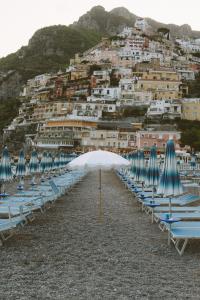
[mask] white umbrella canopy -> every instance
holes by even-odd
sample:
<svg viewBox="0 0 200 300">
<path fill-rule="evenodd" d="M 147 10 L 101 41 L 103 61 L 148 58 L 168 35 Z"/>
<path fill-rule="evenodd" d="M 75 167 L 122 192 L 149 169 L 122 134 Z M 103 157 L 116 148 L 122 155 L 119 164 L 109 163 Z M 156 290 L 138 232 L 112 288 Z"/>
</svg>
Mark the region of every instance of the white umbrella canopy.
<svg viewBox="0 0 200 300">
<path fill-rule="evenodd" d="M 72 169 L 81 168 L 98 170 L 103 169 L 117 169 L 122 167 L 126 167 L 130 166 L 130 162 L 119 155 L 116 154 L 108 151 L 98 150 L 97 151 L 93 151 L 85 153 L 86 154 L 81 155 L 73 160 L 68 164 L 68 168 Z"/>
</svg>

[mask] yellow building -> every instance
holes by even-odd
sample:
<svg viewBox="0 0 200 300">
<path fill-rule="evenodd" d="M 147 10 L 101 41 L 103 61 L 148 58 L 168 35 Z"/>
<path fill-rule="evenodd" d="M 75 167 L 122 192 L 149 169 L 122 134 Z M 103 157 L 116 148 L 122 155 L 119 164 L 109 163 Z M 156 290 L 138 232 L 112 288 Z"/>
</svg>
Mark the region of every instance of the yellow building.
<svg viewBox="0 0 200 300">
<path fill-rule="evenodd" d="M 181 87 L 182 83 L 180 79 L 180 77 L 176 72 L 168 70 L 149 70 L 149 71 L 133 73 L 133 75 L 135 79 L 135 90 L 138 91 L 145 91 L 152 92 L 152 99 L 155 100 L 160 99 L 158 100 L 167 99 L 178 99 L 182 98 L 182 91 Z"/>
<path fill-rule="evenodd" d="M 69 79 L 74 80 L 81 79 L 89 77 L 88 76 L 88 72 L 85 70 L 73 70 L 75 71 L 71 71 L 71 78 Z"/>
<path fill-rule="evenodd" d="M 200 99 L 184 99 L 182 102 L 182 119 L 191 120 L 196 120 L 200 121 Z"/>
<path fill-rule="evenodd" d="M 57 117 L 66 115 L 69 109 L 69 105 L 70 106 L 68 102 L 40 102 L 42 103 L 38 103 L 34 108 L 32 116 L 32 120 L 35 121 L 39 121 Z"/>
</svg>

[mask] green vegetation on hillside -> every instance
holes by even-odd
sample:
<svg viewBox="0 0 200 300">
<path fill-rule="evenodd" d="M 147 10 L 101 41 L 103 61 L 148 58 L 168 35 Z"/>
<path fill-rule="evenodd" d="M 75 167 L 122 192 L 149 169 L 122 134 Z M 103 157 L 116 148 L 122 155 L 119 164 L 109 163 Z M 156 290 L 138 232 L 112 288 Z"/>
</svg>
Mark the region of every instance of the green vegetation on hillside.
<svg viewBox="0 0 200 300">
<path fill-rule="evenodd" d="M 20 105 L 20 101 L 17 99 L 8 99 L 10 100 L 2 101 L 0 103 L 0 134 L 2 134 L 2 130 L 8 125 L 10 124 L 14 117 L 15 118 L 18 114 L 18 110 Z"/>
<path fill-rule="evenodd" d="M 101 35 L 94 31 L 78 28 L 80 29 L 75 29 L 65 26 L 60 25 L 56 26 L 52 26 L 40 29 L 33 36 L 30 40 L 28 46 L 23 47 L 15 53 L 11 54 L 4 58 L 0 59 L 0 71 L 17 70 L 24 81 L 38 74 L 49 72 L 54 72 L 60 69 L 64 69 L 69 62 L 70 58 L 73 58 L 74 54 L 78 52 L 82 52 L 93 46 L 99 42 L 101 38 Z"/>
<path fill-rule="evenodd" d="M 196 151 L 200 151 L 200 121 L 179 120 L 178 121 L 177 119 L 177 124 L 178 130 L 180 130 L 182 132 L 181 137 L 181 144 L 182 146 L 189 145 L 192 149 Z"/>
<path fill-rule="evenodd" d="M 128 107 L 124 109 L 123 113 L 123 117 L 144 117 L 147 111 L 147 107 L 143 107 L 141 106 L 139 107 Z"/>
<path fill-rule="evenodd" d="M 200 72 L 196 77 L 196 79 L 192 81 L 188 81 L 187 83 L 188 87 L 188 93 L 187 97 L 192 98 L 200 98 Z"/>
</svg>

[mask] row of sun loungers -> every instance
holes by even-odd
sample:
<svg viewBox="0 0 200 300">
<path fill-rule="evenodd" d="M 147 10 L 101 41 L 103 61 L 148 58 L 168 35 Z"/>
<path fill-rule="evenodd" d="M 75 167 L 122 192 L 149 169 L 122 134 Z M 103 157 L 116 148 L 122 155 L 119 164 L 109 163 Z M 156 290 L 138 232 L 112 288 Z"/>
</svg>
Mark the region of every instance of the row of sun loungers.
<svg viewBox="0 0 200 300">
<path fill-rule="evenodd" d="M 158 223 L 161 230 L 168 232 L 168 241 L 170 240 L 174 245 L 177 251 L 182 256 L 190 239 L 200 239 L 200 206 L 195 206 L 196 202 L 200 200 L 199 196 L 186 193 L 180 196 L 171 198 L 164 198 L 154 192 L 150 188 L 145 189 L 140 185 L 135 186 L 132 180 L 122 173 L 118 171 L 118 175 L 127 188 L 133 193 L 138 201 L 141 205 L 143 211 L 152 216 L 152 222 Z M 177 222 L 166 222 L 170 217 L 172 221 L 177 219 Z M 169 201 L 171 201 L 171 209 L 169 212 Z"/>
<path fill-rule="evenodd" d="M 4 241 L 13 236 L 16 228 L 22 227 L 30 221 L 34 220 L 36 211 L 43 213 L 61 196 L 70 191 L 82 178 L 85 175 L 83 171 L 71 171 L 63 174 L 47 181 L 43 183 L 28 190 L 18 192 L 10 196 L 4 198 L 0 198 L 0 245 L 2 245 Z"/>
</svg>

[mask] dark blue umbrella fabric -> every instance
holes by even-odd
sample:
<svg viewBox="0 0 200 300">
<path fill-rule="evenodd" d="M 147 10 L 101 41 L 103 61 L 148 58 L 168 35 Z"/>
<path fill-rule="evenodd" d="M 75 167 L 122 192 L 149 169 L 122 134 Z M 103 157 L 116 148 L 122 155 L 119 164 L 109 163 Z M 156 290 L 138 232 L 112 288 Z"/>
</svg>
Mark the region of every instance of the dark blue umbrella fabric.
<svg viewBox="0 0 200 300">
<path fill-rule="evenodd" d="M 159 182 L 157 193 L 166 196 L 175 196 L 179 195 L 183 193 L 183 187 L 181 183 L 180 178 L 178 171 L 176 157 L 175 149 L 173 140 L 169 140 L 166 145 L 165 157 L 163 169 Z"/>
<path fill-rule="evenodd" d="M 159 169 L 157 159 L 157 150 L 156 146 L 154 146 L 151 148 L 149 162 L 146 176 L 146 180 L 145 182 L 146 186 L 156 187 L 158 185 L 159 179 Z"/>
<path fill-rule="evenodd" d="M 22 177 L 26 175 L 26 162 L 24 152 L 22 149 L 20 152 L 18 161 L 16 169 L 16 176 Z"/>
</svg>

